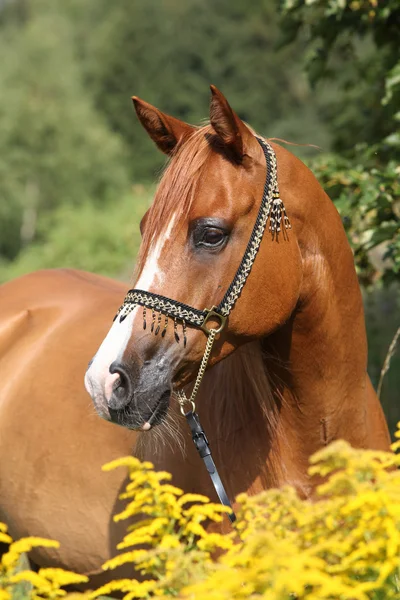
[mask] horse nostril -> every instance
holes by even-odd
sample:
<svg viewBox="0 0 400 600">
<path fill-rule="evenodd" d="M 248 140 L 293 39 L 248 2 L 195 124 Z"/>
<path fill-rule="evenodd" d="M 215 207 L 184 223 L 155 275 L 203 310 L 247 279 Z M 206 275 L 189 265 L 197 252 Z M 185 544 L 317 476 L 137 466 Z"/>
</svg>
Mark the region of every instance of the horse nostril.
<svg viewBox="0 0 400 600">
<path fill-rule="evenodd" d="M 119 380 L 119 381 L 115 383 L 114 388 L 112 394 L 121 399 L 125 398 L 126 388 L 126 381 L 120 375 Z"/>
<path fill-rule="evenodd" d="M 111 396 L 108 403 L 110 408 L 118 410 L 123 408 L 130 402 L 132 395 L 132 389 L 128 371 L 122 363 L 115 361 L 110 365 L 109 370 L 110 374 L 119 376 L 114 379 Z"/>
</svg>

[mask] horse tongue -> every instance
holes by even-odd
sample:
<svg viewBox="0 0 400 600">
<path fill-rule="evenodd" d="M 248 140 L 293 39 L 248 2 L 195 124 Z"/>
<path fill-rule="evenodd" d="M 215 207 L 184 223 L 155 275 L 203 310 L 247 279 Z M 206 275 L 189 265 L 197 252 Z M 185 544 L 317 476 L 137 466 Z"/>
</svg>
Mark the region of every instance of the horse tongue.
<svg viewBox="0 0 400 600">
<path fill-rule="evenodd" d="M 149 422 L 145 422 L 142 426 L 142 428 L 141 426 L 142 431 L 149 431 L 151 428 L 151 424 Z"/>
</svg>

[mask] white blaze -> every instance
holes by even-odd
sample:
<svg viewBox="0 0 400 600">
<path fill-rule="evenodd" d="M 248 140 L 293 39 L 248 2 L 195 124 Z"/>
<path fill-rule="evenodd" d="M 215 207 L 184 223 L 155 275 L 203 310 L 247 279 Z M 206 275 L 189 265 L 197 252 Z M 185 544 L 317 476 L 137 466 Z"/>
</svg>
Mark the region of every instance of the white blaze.
<svg viewBox="0 0 400 600">
<path fill-rule="evenodd" d="M 113 377 L 109 371 L 111 363 L 122 358 L 130 339 L 132 332 L 133 323 L 138 311 L 137 306 L 121 323 L 117 317 L 95 356 L 92 363 L 85 376 L 85 385 L 92 398 L 97 400 L 100 405 L 98 409 L 108 410 L 105 401 L 105 388 L 109 388 L 112 382 L 107 382 L 107 378 Z M 159 259 L 166 243 L 170 236 L 176 217 L 176 212 L 172 217 L 164 234 L 160 236 L 147 258 L 141 274 L 135 288 L 150 292 L 150 288 L 155 285 L 159 286 L 163 283 L 164 275 L 159 267 Z"/>
<path fill-rule="evenodd" d="M 176 218 L 176 214 L 174 214 L 171 219 L 165 232 L 157 241 L 146 260 L 144 267 L 135 287 L 145 291 L 150 291 L 149 288 L 156 283 L 160 285 L 163 283 L 164 275 L 160 270 L 158 262 L 166 242 L 166 241 L 170 239 L 172 229 Z"/>
</svg>

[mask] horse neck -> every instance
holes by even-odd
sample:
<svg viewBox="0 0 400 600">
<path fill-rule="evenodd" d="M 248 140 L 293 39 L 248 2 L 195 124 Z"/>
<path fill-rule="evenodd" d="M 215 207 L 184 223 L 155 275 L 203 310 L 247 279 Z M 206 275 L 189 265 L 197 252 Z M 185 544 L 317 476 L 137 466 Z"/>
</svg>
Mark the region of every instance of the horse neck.
<svg viewBox="0 0 400 600">
<path fill-rule="evenodd" d="M 284 168 L 282 189 L 293 189 L 292 193 L 282 195 L 292 222 L 302 257 L 303 282 L 297 306 L 289 321 L 267 338 L 241 347 L 206 373 L 197 398 L 197 405 L 202 423 L 210 439 L 214 457 L 231 497 L 242 491 L 254 492 L 273 486 L 291 483 L 305 496 L 312 494 L 313 487 L 307 475 L 308 460 L 311 454 L 334 439 L 343 437 L 356 446 L 387 447 L 387 430 L 378 401 L 369 383 L 366 373 L 367 348 L 361 295 L 354 267 L 352 254 L 336 209 L 308 170 L 302 165 L 300 185 L 284 179 L 299 175 L 298 169 Z M 186 489 L 208 493 L 209 480 L 200 467 L 191 442 L 185 420 L 177 418 L 175 428 L 186 441 L 186 457 L 172 446 L 170 452 L 160 454 L 155 464 L 174 473 L 174 481 Z M 156 459 L 151 437 L 146 434 L 143 458 Z M 368 420 L 370 414 L 377 421 L 381 443 L 376 443 L 368 436 L 374 428 Z M 286 159 L 284 150 L 276 148 L 279 165 Z"/>
<path fill-rule="evenodd" d="M 260 341 L 245 345 L 210 371 L 203 384 L 200 403 L 202 418 L 213 441 L 220 463 L 225 464 L 224 475 L 236 491 L 255 490 L 291 482 L 303 496 L 310 496 L 317 481 L 311 482 L 307 475 L 310 455 L 336 438 L 342 438 L 359 447 L 379 447 L 387 449 L 387 430 L 379 403 L 372 389 L 366 371 L 367 347 L 362 298 L 354 266 L 353 256 L 337 211 L 309 171 L 304 196 L 296 193 L 295 200 L 301 207 L 301 211 L 293 207 L 293 226 L 302 257 L 303 281 L 298 303 L 289 321 L 271 335 Z"/>
<path fill-rule="evenodd" d="M 302 284 L 298 304 L 289 322 L 265 344 L 266 351 L 286 362 L 286 372 L 281 373 L 280 392 L 284 400 L 280 416 L 290 443 L 291 451 L 299 454 L 300 460 L 306 461 L 311 453 L 335 439 L 342 438 L 359 447 L 370 447 L 375 444 L 373 437 L 375 425 L 371 420 L 375 414 L 380 428 L 385 428 L 380 413 L 379 403 L 372 389 L 367 374 L 367 345 L 362 298 L 354 266 L 353 256 L 339 216 L 334 206 L 308 169 L 302 186 L 296 197 L 296 204 L 293 208 L 293 229 L 296 235 L 302 258 Z"/>
</svg>

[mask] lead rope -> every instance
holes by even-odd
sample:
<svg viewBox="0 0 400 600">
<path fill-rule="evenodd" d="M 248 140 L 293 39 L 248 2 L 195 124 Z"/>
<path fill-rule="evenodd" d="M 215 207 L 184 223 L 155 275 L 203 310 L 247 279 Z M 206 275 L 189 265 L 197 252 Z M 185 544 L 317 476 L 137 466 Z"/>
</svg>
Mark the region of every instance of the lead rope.
<svg viewBox="0 0 400 600">
<path fill-rule="evenodd" d="M 209 442 L 201 425 L 198 414 L 195 411 L 195 399 L 206 369 L 216 335 L 220 332 L 220 329 L 208 329 L 208 336 L 205 350 L 192 392 L 189 399 L 183 390 L 177 392 L 178 401 L 180 405 L 181 412 L 185 417 L 188 423 L 192 433 L 192 438 L 196 448 L 205 465 L 210 476 L 216 492 L 221 503 L 231 509 L 231 511 L 228 516 L 232 524 L 236 520 L 236 516 L 233 511 L 229 498 L 223 485 L 212 457 Z M 191 404 L 191 408 L 187 413 L 185 410 L 185 404 Z"/>
</svg>

